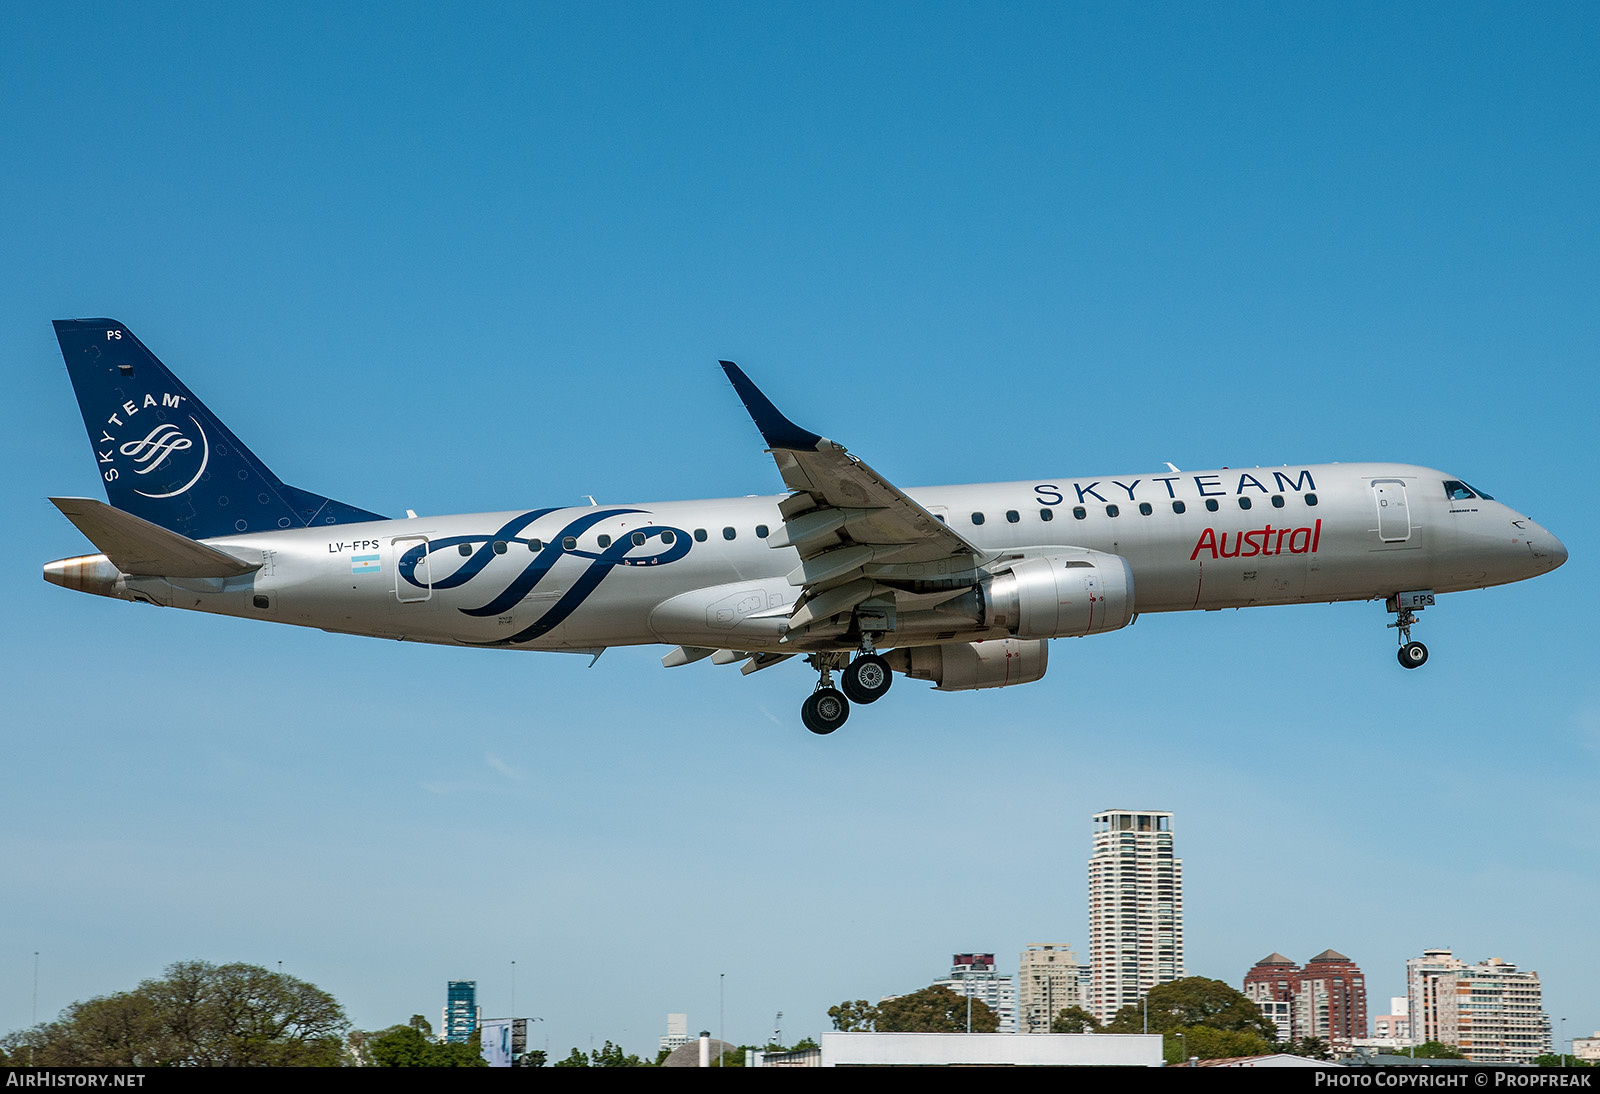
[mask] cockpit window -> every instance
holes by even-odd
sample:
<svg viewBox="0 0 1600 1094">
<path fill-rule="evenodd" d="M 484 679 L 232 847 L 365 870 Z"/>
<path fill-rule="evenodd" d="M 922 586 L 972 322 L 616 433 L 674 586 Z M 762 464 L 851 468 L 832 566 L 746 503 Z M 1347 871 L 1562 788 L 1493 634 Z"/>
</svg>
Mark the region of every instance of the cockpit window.
<svg viewBox="0 0 1600 1094">
<path fill-rule="evenodd" d="M 1481 499 L 1486 500 L 1495 500 L 1492 496 L 1481 490 L 1462 483 L 1465 487 Z"/>
<path fill-rule="evenodd" d="M 1463 483 L 1455 480 L 1447 480 L 1442 484 L 1448 500 L 1468 500 L 1475 496 L 1474 492 Z"/>
</svg>

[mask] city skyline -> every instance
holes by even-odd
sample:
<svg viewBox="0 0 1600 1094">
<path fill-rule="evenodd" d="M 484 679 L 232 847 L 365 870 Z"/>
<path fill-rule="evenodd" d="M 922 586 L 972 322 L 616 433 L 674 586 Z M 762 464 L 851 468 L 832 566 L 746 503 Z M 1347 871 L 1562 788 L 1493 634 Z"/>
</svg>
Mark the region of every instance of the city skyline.
<svg viewBox="0 0 1600 1094">
<path fill-rule="evenodd" d="M 1431 946 L 1539 970 L 1547 1009 L 1571 1034 L 1600 1029 L 1589 909 L 1600 905 L 1600 695 L 1593 680 L 1600 516 L 1586 500 L 1599 357 L 1600 221 L 1593 202 L 1600 11 L 1590 6 L 1083 7 L 643 5 L 458 9 L 402 2 L 376 21 L 326 4 L 129 6 L 13 5 L 7 22 L 0 327 L 5 387 L 7 761 L 0 768 L 0 870 L 23 899 L 0 908 L 0 1029 L 15 1030 L 193 959 L 277 967 L 330 991 L 364 1030 L 437 1013 L 441 983 L 475 978 L 484 1014 L 531 1016 L 533 1046 L 655 1045 L 663 1013 L 686 1012 L 734 1043 L 759 1040 L 781 1009 L 791 1038 L 826 1029 L 829 1005 L 926 984 L 951 952 L 975 945 L 1008 961 L 1040 939 L 1087 948 L 1084 818 L 1107 805 L 1157 803 L 1180 818 L 1187 971 L 1231 982 L 1271 948 L 1303 960 L 1331 944 L 1363 965 L 1371 998 L 1404 995 L 1404 961 Z M 662 649 L 610 649 L 601 658 L 485 653 L 238 622 L 77 595 L 41 580 L 43 563 L 91 548 L 45 498 L 104 495 L 50 320 L 100 314 L 121 318 L 286 481 L 376 512 L 429 514 L 778 493 L 782 481 L 717 360 L 737 360 L 777 404 L 902 487 L 1184 468 L 1396 459 L 1440 468 L 1521 508 L 1572 548 L 1568 565 L 1525 586 L 1441 596 L 1419 619 L 1428 665 L 1403 671 L 1381 602 L 1140 616 L 1119 632 L 1051 644 L 1049 674 L 1027 686 L 949 695 L 897 676 L 892 700 L 825 740 L 804 732 L 793 706 L 804 666 L 661 668 Z M 1381 857 L 1396 881 L 1356 886 L 1332 880 Z M 971 884 L 970 872 L 1023 891 L 999 901 Z"/>
</svg>

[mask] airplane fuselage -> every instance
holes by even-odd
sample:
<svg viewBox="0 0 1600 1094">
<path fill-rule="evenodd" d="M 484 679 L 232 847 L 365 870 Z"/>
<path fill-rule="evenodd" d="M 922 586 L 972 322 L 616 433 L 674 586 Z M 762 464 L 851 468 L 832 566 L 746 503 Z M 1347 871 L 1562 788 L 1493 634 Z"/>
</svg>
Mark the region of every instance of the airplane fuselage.
<svg viewBox="0 0 1600 1094">
<path fill-rule="evenodd" d="M 1523 580 L 1562 565 L 1567 551 L 1551 533 L 1480 491 L 1437 470 L 1398 464 L 1336 464 L 1054 479 L 902 490 L 842 446 L 789 420 L 734 362 L 720 363 L 765 442 L 788 492 L 778 496 L 538 509 L 398 520 L 283 482 L 123 324 L 111 319 L 56 320 L 55 328 L 108 500 L 51 499 L 102 553 L 48 563 L 46 579 L 81 592 L 387 639 L 491 648 L 596 652 L 615 645 L 668 644 L 667 668 L 705 659 L 755 672 L 800 654 L 819 676 L 800 713 L 808 729 L 826 735 L 845 723 L 851 703 L 870 704 L 885 696 L 897 672 L 951 691 L 1016 686 L 1046 674 L 1049 640 L 1117 631 L 1143 613 L 1382 598 L 1397 620 L 1399 664 L 1414 670 L 1429 658 L 1409 630 L 1438 594 Z"/>
<path fill-rule="evenodd" d="M 788 653 L 785 620 L 799 590 L 788 578 L 800 562 L 795 549 L 768 543 L 783 523 L 780 496 L 574 507 L 356 523 L 209 539 L 204 542 L 261 568 L 239 578 L 126 577 L 94 555 L 52 564 L 58 583 L 128 599 L 356 634 L 423 642 L 555 651 L 650 643 Z M 1517 581 L 1552 569 L 1566 559 L 1558 539 L 1495 499 L 1447 496 L 1451 475 L 1421 467 L 1391 464 L 1334 464 L 1039 480 L 907 490 L 909 496 L 998 560 L 1083 548 L 1125 558 L 1131 570 L 1133 610 L 1146 613 L 1385 598 L 1403 590 L 1457 591 Z M 971 573 L 940 574 L 930 565 L 920 581 L 957 588 Z M 946 640 L 973 641 L 999 635 L 977 621 Z M 856 642 L 842 635 L 800 647 L 852 649 Z"/>
</svg>

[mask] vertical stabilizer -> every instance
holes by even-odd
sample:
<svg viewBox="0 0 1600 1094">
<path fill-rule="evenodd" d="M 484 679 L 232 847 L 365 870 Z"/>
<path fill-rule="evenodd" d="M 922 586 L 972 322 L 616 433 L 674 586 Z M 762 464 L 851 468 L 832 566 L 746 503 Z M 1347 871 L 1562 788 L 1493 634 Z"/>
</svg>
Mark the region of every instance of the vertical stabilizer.
<svg viewBox="0 0 1600 1094">
<path fill-rule="evenodd" d="M 193 539 L 312 526 L 387 519 L 382 516 L 284 484 L 236 436 L 121 323 L 110 319 L 55 320 L 54 327 L 77 397 L 109 502 L 116 508 Z"/>
</svg>

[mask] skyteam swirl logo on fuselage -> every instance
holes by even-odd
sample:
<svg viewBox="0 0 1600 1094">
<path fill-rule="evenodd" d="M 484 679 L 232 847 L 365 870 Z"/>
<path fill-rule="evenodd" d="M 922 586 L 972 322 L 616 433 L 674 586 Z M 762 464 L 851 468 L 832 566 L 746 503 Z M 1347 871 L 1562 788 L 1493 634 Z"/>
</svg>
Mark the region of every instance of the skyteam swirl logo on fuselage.
<svg viewBox="0 0 1600 1094">
<path fill-rule="evenodd" d="M 681 529 L 652 525 L 633 529 L 594 552 L 565 544 L 568 539 L 574 541 L 598 523 L 614 517 L 645 512 L 637 509 L 599 509 L 588 511 L 545 539 L 536 540 L 520 535 L 537 520 L 560 510 L 549 508 L 522 513 L 493 533 L 442 537 L 411 548 L 402 555 L 397 566 L 399 578 L 419 589 L 452 589 L 467 585 L 483 574 L 493 560 L 506 558 L 494 550 L 495 542 L 531 547 L 534 542 L 541 544 L 530 562 L 498 593 L 481 606 L 457 609 L 471 617 L 494 617 L 510 611 L 537 587 L 564 557 L 590 560 L 590 564 L 544 614 L 529 626 L 491 644 L 499 645 L 530 641 L 544 635 L 568 618 L 595 590 L 611 571 L 620 566 L 664 566 L 685 557 L 693 544 L 690 535 Z M 462 545 L 477 546 L 452 574 L 426 582 L 417 580 L 416 569 L 428 553 Z"/>
</svg>

